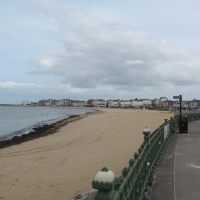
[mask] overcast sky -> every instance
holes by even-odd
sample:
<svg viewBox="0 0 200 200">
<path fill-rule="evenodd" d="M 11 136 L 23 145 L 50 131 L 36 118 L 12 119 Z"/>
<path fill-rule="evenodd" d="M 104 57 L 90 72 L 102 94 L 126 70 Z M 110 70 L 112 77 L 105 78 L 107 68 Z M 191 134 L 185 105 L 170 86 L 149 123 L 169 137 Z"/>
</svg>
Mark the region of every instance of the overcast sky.
<svg viewBox="0 0 200 200">
<path fill-rule="evenodd" d="M 183 100 L 200 99 L 200 14 L 199 10 L 200 6 L 200 0 L 151 0 L 103 0 L 99 1 L 79 0 L 7 0 L 0 2 L 0 103 L 19 103 L 24 100 L 31 101 L 37 101 L 41 99 L 60 99 L 64 98 L 84 100 L 92 98 L 112 99 L 157 98 L 164 96 L 170 99 L 176 95 L 183 94 Z"/>
</svg>

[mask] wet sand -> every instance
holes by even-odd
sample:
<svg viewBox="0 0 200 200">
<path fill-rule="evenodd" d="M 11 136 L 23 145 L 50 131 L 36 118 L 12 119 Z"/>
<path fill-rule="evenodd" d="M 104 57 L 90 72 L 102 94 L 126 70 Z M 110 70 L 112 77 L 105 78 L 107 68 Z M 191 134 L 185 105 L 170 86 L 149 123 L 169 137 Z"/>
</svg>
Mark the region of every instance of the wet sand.
<svg viewBox="0 0 200 200">
<path fill-rule="evenodd" d="M 35 200 L 36 199 L 46 200 L 61 199 L 69 200 L 79 194 L 87 193 L 91 188 L 92 181 L 96 173 L 105 166 L 112 170 L 116 176 L 120 176 L 123 168 L 128 166 L 128 162 L 133 156 L 134 152 L 136 152 L 143 141 L 143 129 L 147 126 L 153 131 L 164 122 L 164 117 L 169 119 L 172 115 L 167 112 L 153 111 L 142 111 L 123 109 L 102 109 L 94 114 L 88 114 L 75 118 L 71 118 L 72 123 L 67 122 L 64 126 L 57 127 L 54 134 L 50 134 L 44 137 L 37 138 L 23 143 L 0 149 L 0 199 L 18 200 L 25 199 Z"/>
</svg>

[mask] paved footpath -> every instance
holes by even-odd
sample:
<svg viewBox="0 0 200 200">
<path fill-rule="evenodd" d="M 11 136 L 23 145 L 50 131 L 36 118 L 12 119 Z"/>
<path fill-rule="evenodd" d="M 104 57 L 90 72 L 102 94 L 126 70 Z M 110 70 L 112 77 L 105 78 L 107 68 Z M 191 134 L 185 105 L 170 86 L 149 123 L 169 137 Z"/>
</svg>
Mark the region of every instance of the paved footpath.
<svg viewBox="0 0 200 200">
<path fill-rule="evenodd" d="M 150 200 L 200 200 L 200 121 L 196 121 L 188 124 L 188 134 L 174 134 L 169 141 L 164 151 L 161 159 L 159 163 L 156 171 L 155 178 L 152 188 L 150 196 Z"/>
</svg>

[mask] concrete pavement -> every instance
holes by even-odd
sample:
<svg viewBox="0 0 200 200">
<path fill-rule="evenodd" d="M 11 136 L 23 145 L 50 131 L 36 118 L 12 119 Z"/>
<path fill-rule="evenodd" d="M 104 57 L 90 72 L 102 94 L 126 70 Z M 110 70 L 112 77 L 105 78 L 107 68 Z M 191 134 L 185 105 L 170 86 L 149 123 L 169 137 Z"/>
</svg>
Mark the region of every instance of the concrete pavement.
<svg viewBox="0 0 200 200">
<path fill-rule="evenodd" d="M 155 179 L 152 188 L 150 196 L 150 200 L 200 200 L 200 121 L 197 121 L 189 123 L 188 128 L 188 134 L 174 134 L 170 139 L 164 151 L 156 170 Z"/>
</svg>

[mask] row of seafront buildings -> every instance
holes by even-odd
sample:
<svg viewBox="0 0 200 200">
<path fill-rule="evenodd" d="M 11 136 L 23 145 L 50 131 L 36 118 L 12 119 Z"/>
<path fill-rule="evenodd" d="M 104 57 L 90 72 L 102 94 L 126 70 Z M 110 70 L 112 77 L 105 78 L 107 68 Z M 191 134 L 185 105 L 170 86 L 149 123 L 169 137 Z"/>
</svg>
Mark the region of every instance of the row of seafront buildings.
<svg viewBox="0 0 200 200">
<path fill-rule="evenodd" d="M 127 100 L 122 100 L 118 99 L 114 100 L 93 99 L 89 99 L 88 101 L 73 100 L 67 99 L 56 100 L 52 99 L 47 99 L 39 100 L 39 102 L 28 102 L 26 101 L 22 102 L 22 105 L 41 106 L 55 106 L 76 107 L 117 107 L 115 108 L 120 107 L 126 108 L 124 107 L 141 108 L 156 108 L 169 109 L 178 108 L 180 107 L 179 102 L 180 101 L 175 101 L 169 100 L 165 97 L 161 97 L 158 99 L 156 98 L 152 100 L 147 98 L 145 99 L 138 99 L 138 98 Z M 200 108 L 200 100 L 193 99 L 195 100 L 187 101 L 182 101 L 182 107 L 187 109 L 192 108 Z"/>
</svg>

